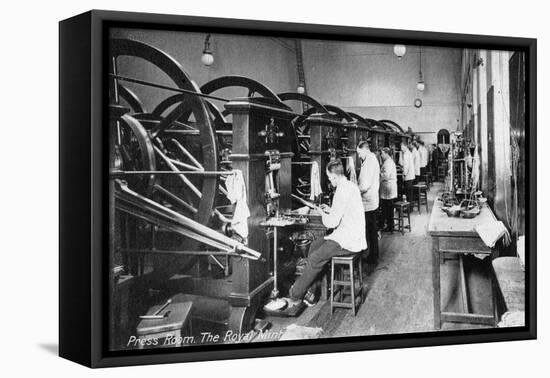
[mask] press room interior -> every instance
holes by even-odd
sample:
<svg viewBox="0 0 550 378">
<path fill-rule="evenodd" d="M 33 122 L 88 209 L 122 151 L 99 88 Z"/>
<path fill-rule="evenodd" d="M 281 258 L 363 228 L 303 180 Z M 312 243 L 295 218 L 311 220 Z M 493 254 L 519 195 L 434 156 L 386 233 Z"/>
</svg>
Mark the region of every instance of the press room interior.
<svg viewBox="0 0 550 378">
<path fill-rule="evenodd" d="M 148 30 L 112 29 L 110 45 L 109 107 L 111 136 L 110 167 L 110 349 L 174 347 L 213 343 L 258 342 L 518 326 L 524 324 L 525 146 L 525 54 L 518 52 L 359 42 L 350 42 Z M 290 289 L 311 268 L 314 250 L 341 225 L 326 227 L 323 213 L 335 206 L 334 196 L 340 186 L 328 180 L 327 169 L 342 166 L 344 179 L 357 187 L 365 215 L 366 248 L 325 258 L 314 282 L 296 303 Z"/>
</svg>

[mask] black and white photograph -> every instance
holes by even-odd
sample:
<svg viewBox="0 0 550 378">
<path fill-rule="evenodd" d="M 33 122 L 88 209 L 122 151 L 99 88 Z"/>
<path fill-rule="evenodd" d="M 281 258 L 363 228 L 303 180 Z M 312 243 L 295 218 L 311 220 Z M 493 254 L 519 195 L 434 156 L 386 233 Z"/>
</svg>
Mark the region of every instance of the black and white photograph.
<svg viewBox="0 0 550 378">
<path fill-rule="evenodd" d="M 109 154 L 109 274 L 101 278 L 108 281 L 108 349 L 114 351 L 185 348 L 221 344 L 248 344 L 450 332 L 479 332 L 527 327 L 525 286 L 527 218 L 526 133 L 526 55 L 524 51 L 415 44 L 286 37 L 114 26 L 108 29 L 106 68 Z"/>
<path fill-rule="evenodd" d="M 301 378 L 339 378 L 343 375 L 383 377 L 538 377 L 548 370 L 550 259 L 547 254 L 550 201 L 546 201 L 549 129 L 548 110 L 550 31 L 544 5 L 533 0 L 442 3 L 435 0 L 364 2 L 275 1 L 87 0 L 54 3 L 30 0 L 7 3 L 0 23 L 3 120 L 2 168 L 2 302 L 1 376 L 132 377 Z"/>
</svg>

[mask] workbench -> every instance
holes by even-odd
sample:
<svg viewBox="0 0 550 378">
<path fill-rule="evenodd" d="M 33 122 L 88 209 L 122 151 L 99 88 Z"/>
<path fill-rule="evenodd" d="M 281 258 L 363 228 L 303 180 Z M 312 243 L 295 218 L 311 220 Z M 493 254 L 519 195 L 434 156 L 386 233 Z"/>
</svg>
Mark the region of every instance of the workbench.
<svg viewBox="0 0 550 378">
<path fill-rule="evenodd" d="M 494 214 L 486 204 L 482 206 L 480 214 L 476 217 L 471 219 L 450 217 L 442 210 L 443 204 L 441 200 L 435 199 L 428 226 L 428 233 L 432 238 L 432 259 L 433 267 L 432 271 L 434 306 L 434 329 L 441 329 L 442 322 L 455 322 L 490 325 L 494 326 L 497 318 L 495 296 L 493 291 L 493 315 L 470 313 L 463 259 L 466 254 L 473 254 L 490 259 L 492 254 L 492 249 L 486 246 L 475 230 L 476 225 L 497 221 Z M 450 312 L 442 311 L 441 304 L 441 273 L 440 266 L 441 258 L 447 254 L 453 254 L 458 256 L 459 268 L 459 283 L 462 305 L 464 312 Z M 494 287 L 492 276 L 491 279 L 491 287 Z"/>
<path fill-rule="evenodd" d="M 306 214 L 302 215 L 295 211 L 290 212 L 284 216 L 279 218 L 276 217 L 268 218 L 264 221 L 260 222 L 260 226 L 267 228 L 272 230 L 273 250 L 272 248 L 273 258 L 273 278 L 274 284 L 271 295 L 271 299 L 279 297 L 278 282 L 279 266 L 278 255 L 279 249 L 278 245 L 279 239 L 278 233 L 279 229 L 311 231 L 316 238 L 325 236 L 327 230 L 322 222 L 321 215 L 312 209 Z M 322 288 L 321 298 L 325 300 L 328 296 L 325 283 Z M 327 281 L 325 277 L 323 281 Z"/>
</svg>

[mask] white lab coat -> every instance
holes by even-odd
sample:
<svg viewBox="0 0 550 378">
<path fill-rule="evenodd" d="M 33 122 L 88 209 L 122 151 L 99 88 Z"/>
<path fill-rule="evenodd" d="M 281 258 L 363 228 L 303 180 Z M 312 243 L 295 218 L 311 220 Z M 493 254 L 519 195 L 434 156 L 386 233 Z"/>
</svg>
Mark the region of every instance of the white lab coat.
<svg viewBox="0 0 550 378">
<path fill-rule="evenodd" d="M 409 150 L 405 150 L 407 151 L 403 152 L 402 159 L 402 164 L 404 179 L 406 181 L 414 180 L 415 178 L 415 170 L 413 162 L 412 154 Z"/>
<path fill-rule="evenodd" d="M 425 168 L 428 164 L 428 151 L 425 146 L 421 145 L 419 148 L 420 160 L 420 166 L 421 168 Z"/>
<path fill-rule="evenodd" d="M 352 183 L 345 178 L 338 184 L 335 192 L 332 205 L 328 214 L 322 214 L 322 223 L 328 228 L 336 228 L 333 232 L 324 238 L 326 240 L 332 240 L 338 243 L 344 249 L 354 252 L 359 252 L 367 248 L 364 211 L 361 205 L 361 195 L 357 185 Z"/>
<path fill-rule="evenodd" d="M 415 175 L 418 176 L 420 176 L 420 166 L 421 168 L 420 161 L 420 154 L 418 150 L 419 149 L 413 148 L 412 151 L 413 162 Z"/>
<path fill-rule="evenodd" d="M 397 198 L 397 176 L 396 167 L 394 162 L 392 158 L 387 158 L 384 162 L 381 168 L 380 173 L 380 198 L 387 200 Z"/>
<path fill-rule="evenodd" d="M 358 179 L 358 185 L 361 193 L 364 211 L 372 211 L 377 209 L 379 205 L 379 196 L 380 174 L 380 168 L 378 160 L 375 154 L 369 151 L 361 166 L 361 170 Z"/>
</svg>

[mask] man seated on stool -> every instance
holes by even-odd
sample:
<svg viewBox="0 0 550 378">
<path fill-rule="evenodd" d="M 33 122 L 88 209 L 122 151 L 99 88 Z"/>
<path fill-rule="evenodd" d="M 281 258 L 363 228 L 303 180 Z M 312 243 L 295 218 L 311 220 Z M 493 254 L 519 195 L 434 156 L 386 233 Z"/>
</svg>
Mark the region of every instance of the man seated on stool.
<svg viewBox="0 0 550 378">
<path fill-rule="evenodd" d="M 358 253 L 367 248 L 365 233 L 365 221 L 361 196 L 358 186 L 348 180 L 344 174 L 344 168 L 340 160 L 333 160 L 327 164 L 326 173 L 331 184 L 336 188 L 331 207 L 323 205 L 322 223 L 328 228 L 332 228 L 335 230 L 323 239 L 316 240 L 312 245 L 302 274 L 290 289 L 288 301 L 289 308 L 298 305 L 303 301 L 309 306 L 315 304 L 315 294 L 313 290 L 307 291 L 317 279 L 319 274 L 327 263 L 335 256 L 345 256 L 354 253 Z"/>
</svg>

